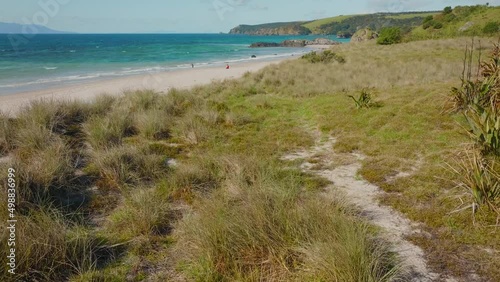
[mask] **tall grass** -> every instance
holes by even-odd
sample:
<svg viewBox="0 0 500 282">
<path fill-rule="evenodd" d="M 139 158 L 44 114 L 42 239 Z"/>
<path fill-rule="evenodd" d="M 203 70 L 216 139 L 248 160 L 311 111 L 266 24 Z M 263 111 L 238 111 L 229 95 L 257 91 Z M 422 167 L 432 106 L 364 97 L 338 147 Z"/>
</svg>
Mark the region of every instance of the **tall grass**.
<svg viewBox="0 0 500 282">
<path fill-rule="evenodd" d="M 134 132 L 133 125 L 133 120 L 131 112 L 125 108 L 115 108 L 105 116 L 94 116 L 90 117 L 83 127 L 87 137 L 87 139 L 91 146 L 96 149 L 108 148 L 113 146 L 120 145 L 124 137 L 130 135 Z"/>
<path fill-rule="evenodd" d="M 170 228 L 171 210 L 171 205 L 168 198 L 162 197 L 155 189 L 141 189 L 129 195 L 124 204 L 115 210 L 109 217 L 106 227 L 107 232 L 111 233 L 114 237 L 124 241 L 136 239 L 137 237 L 167 234 Z"/>
<path fill-rule="evenodd" d="M 456 182 L 458 186 L 463 188 L 470 194 L 473 199 L 472 209 L 474 215 L 481 206 L 485 206 L 489 208 L 497 214 L 497 224 L 499 223 L 500 217 L 500 174 L 498 171 L 498 165 L 494 158 L 487 158 L 476 152 L 466 152 L 465 157 L 457 160 L 456 168 L 451 167 L 455 173 L 460 176 L 460 181 Z"/>
<path fill-rule="evenodd" d="M 86 170 L 90 173 L 98 176 L 102 185 L 106 186 L 110 188 L 120 189 L 146 182 L 152 181 L 167 172 L 167 167 L 164 156 L 152 154 L 147 154 L 136 147 L 132 146 L 122 146 L 92 152 L 90 163 Z"/>
<path fill-rule="evenodd" d="M 0 156 L 7 154 L 13 147 L 13 138 L 15 131 L 14 125 L 11 119 L 5 114 L 1 112 L 0 113 Z"/>
<path fill-rule="evenodd" d="M 272 165 L 257 163 L 258 167 L 247 167 L 248 162 L 238 162 L 233 160 L 234 170 L 227 170 L 222 190 L 202 202 L 199 210 L 182 222 L 178 236 L 181 241 L 181 247 L 186 256 L 186 264 L 193 279 L 199 281 L 304 281 L 310 279 L 318 279 L 328 281 L 390 281 L 398 275 L 392 255 L 387 251 L 384 244 L 374 239 L 371 232 L 367 226 L 344 214 L 346 209 L 343 204 L 305 194 L 302 190 L 300 176 L 293 172 L 285 172 Z"/>
<path fill-rule="evenodd" d="M 77 226 L 71 227 L 64 221 L 64 216 L 56 210 L 50 209 L 42 209 L 36 211 L 34 210 L 25 216 L 20 216 L 16 225 L 16 246 L 18 251 L 16 258 L 17 265 L 16 276 L 17 281 L 48 281 L 63 280 L 75 273 L 80 273 L 96 268 L 99 260 L 106 256 L 104 242 L 93 235 L 87 230 Z M 7 264 L 2 262 L 0 278 L 4 281 L 11 281 L 12 275 L 7 272 Z M 7 233 L 3 227 L 1 239 L 6 243 Z M 7 248 L 1 248 L 0 253 L 4 259 L 7 255 Z"/>
</svg>

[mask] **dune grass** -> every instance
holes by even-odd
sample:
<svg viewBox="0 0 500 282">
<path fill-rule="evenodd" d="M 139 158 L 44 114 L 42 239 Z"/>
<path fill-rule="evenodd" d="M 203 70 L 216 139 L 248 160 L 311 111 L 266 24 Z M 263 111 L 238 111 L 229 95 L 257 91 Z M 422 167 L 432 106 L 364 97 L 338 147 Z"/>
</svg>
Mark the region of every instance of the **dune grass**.
<svg viewBox="0 0 500 282">
<path fill-rule="evenodd" d="M 376 242 L 368 226 L 350 216 L 344 204 L 316 197 L 304 191 L 300 173 L 293 171 L 285 172 L 274 164 L 241 162 L 233 157 L 221 190 L 201 202 L 198 211 L 181 222 L 178 233 L 180 252 L 184 252 L 186 257 L 183 266 L 191 277 L 197 281 L 302 281 L 306 280 L 345 281 L 391 281 L 397 273 L 392 256 L 382 242 Z"/>
<path fill-rule="evenodd" d="M 23 223 L 19 230 L 24 242 L 33 242 L 20 254 L 24 280 L 49 280 L 55 277 L 75 281 L 115 281 L 151 279 L 155 281 L 388 281 L 403 279 L 397 256 L 388 251 L 390 243 L 380 238 L 378 231 L 359 218 L 355 209 L 339 198 L 323 198 L 326 181 L 301 172 L 292 164 L 279 161 L 284 154 L 314 145 L 315 137 L 310 132 L 319 128 L 325 137 L 333 135 L 337 140 L 334 149 L 340 152 L 359 152 L 366 155 L 360 175 L 387 191 L 380 199 L 421 224 L 424 231 L 410 238 L 426 249 L 432 267 L 437 271 L 467 280 L 474 272 L 487 280 L 500 279 L 497 249 L 500 243 L 497 230 L 488 226 L 494 214 L 485 209 L 476 214 L 476 226 L 471 225 L 469 212 L 454 212 L 467 195 L 455 187 L 456 176 L 444 166 L 469 140 L 461 125 L 465 120 L 459 115 L 445 111 L 450 89 L 459 83 L 465 39 L 404 43 L 392 46 L 378 46 L 373 43 L 335 46 L 332 51 L 346 59 L 344 64 L 333 63 L 311 64 L 302 60 L 288 61 L 238 79 L 218 82 L 188 90 L 172 90 L 165 94 L 146 90 L 115 97 L 102 96 L 89 103 L 45 101 L 32 104 L 14 118 L 0 117 L 0 149 L 13 158 L 0 165 L 1 169 L 12 166 L 20 171 L 20 188 Z M 358 110 L 348 95 L 355 96 L 365 89 L 379 106 Z M 42 191 L 42 197 L 31 197 L 29 191 Z M 492 47 L 487 40 L 483 48 Z M 63 205 L 64 199 L 74 204 Z"/>
</svg>

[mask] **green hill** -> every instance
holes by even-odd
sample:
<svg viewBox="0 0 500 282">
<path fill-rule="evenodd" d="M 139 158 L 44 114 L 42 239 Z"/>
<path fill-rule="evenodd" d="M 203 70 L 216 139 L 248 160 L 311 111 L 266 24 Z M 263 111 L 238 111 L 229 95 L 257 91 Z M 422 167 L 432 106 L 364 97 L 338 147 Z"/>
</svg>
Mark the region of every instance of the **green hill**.
<svg viewBox="0 0 500 282">
<path fill-rule="evenodd" d="M 439 38 L 447 38 L 459 36 L 491 36 L 497 34 L 500 30 L 500 7 L 491 7 L 484 5 L 478 5 L 474 6 L 459 6 L 452 9 L 449 7 L 438 14 L 424 19 L 423 24 L 411 31 L 407 36 L 407 40 L 417 40 Z"/>
<path fill-rule="evenodd" d="M 341 15 L 339 16 L 321 19 L 309 22 L 305 24 L 303 24 L 304 27 L 309 29 L 312 33 L 319 33 L 318 31 L 322 30 L 321 29 L 320 27 L 327 24 L 342 22 L 342 21 L 352 17 L 355 15 Z"/>
<path fill-rule="evenodd" d="M 368 27 L 378 32 L 382 27 L 389 26 L 394 26 L 409 30 L 420 25 L 425 17 L 432 15 L 438 15 L 440 12 L 408 12 L 406 13 L 385 13 L 354 15 L 343 15 L 306 22 L 306 21 L 287 22 L 271 23 L 256 25 L 240 25 L 231 30 L 230 34 L 267 35 L 301 35 L 314 34 L 337 35 L 345 37 L 349 37 L 353 34 L 360 28 Z"/>
<path fill-rule="evenodd" d="M 230 30 L 230 34 L 238 34 L 261 35 L 306 35 L 311 33 L 310 30 L 302 26 L 303 22 L 286 22 L 282 23 L 272 23 L 257 25 L 240 25 Z"/>
<path fill-rule="evenodd" d="M 500 7 L 491 7 L 487 5 L 477 5 L 475 6 L 458 6 L 454 8 L 448 7 L 442 11 L 393 13 L 382 13 L 355 15 L 343 15 L 310 21 L 285 22 L 256 25 L 241 25 L 231 30 L 230 34 L 267 35 L 303 35 L 312 34 L 335 35 L 342 37 L 350 37 L 358 30 L 362 28 L 369 28 L 379 33 L 384 27 L 399 27 L 406 41 L 439 38 L 446 38 L 460 36 L 490 36 L 497 33 L 500 25 Z"/>
</svg>

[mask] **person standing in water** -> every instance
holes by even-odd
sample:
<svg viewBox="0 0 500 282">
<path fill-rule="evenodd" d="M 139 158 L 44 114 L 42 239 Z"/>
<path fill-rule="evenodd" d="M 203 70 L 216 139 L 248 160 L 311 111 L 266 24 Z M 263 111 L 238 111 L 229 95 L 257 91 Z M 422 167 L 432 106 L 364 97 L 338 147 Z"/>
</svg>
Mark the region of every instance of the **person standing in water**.
<svg viewBox="0 0 500 282">
<path fill-rule="evenodd" d="M 191 64 L 192 68 L 194 68 L 194 64 Z"/>
</svg>

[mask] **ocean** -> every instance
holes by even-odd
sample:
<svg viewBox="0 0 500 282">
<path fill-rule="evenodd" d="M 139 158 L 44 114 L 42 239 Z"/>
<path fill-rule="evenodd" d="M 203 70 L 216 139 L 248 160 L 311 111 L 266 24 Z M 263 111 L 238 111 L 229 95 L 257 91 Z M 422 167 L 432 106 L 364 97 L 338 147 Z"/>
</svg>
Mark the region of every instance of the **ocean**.
<svg viewBox="0 0 500 282">
<path fill-rule="evenodd" d="M 298 55 L 308 51 L 303 48 L 249 48 L 250 44 L 256 42 L 279 42 L 289 39 L 312 39 L 320 37 L 346 42 L 346 39 L 338 39 L 334 36 L 257 36 L 218 34 L 82 34 L 36 35 L 29 39 L 20 41 L 16 35 L 0 34 L 0 95 L 5 95 L 28 91 L 48 89 L 54 87 L 94 80 L 190 68 L 193 63 L 197 68 L 253 60 L 267 60 L 294 55 Z M 252 54 L 258 57 L 251 60 Z"/>
</svg>

